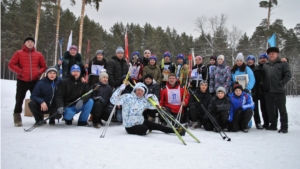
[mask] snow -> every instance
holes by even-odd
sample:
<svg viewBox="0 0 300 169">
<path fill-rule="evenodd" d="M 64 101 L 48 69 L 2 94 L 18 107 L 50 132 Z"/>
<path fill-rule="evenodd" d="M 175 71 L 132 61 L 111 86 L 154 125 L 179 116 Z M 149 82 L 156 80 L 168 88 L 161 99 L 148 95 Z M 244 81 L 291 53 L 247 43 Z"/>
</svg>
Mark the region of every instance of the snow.
<svg viewBox="0 0 300 169">
<path fill-rule="evenodd" d="M 178 168 L 182 169 L 197 168 L 236 168 L 240 169 L 261 168 L 299 168 L 300 164 L 300 118 L 299 109 L 300 97 L 287 96 L 287 108 L 289 115 L 289 134 L 279 134 L 275 131 L 258 130 L 254 127 L 246 134 L 241 132 L 235 133 L 227 133 L 232 140 L 231 142 L 223 141 L 219 134 L 198 129 L 190 131 L 202 142 L 198 143 L 187 134 L 183 137 L 187 144 L 185 147 L 174 134 L 166 134 L 156 131 L 146 136 L 128 135 L 122 125 L 117 123 L 112 123 L 109 127 L 107 132 L 105 138 L 99 138 L 103 130 L 103 126 L 99 129 L 88 127 L 76 127 L 78 116 L 76 116 L 72 126 L 67 126 L 62 122 L 58 123 L 54 126 L 46 125 L 37 128 L 30 132 L 24 132 L 23 128 L 30 128 L 34 122 L 34 117 L 25 117 L 22 112 L 23 127 L 14 127 L 12 114 L 15 102 L 16 81 L 5 80 L 1 80 L 1 168 L 6 169 L 22 169 L 33 168 L 54 169 L 69 168 L 67 169 L 104 168 L 140 169 L 149 168 L 155 169 Z M 28 91 L 26 98 L 29 98 L 30 94 Z"/>
</svg>

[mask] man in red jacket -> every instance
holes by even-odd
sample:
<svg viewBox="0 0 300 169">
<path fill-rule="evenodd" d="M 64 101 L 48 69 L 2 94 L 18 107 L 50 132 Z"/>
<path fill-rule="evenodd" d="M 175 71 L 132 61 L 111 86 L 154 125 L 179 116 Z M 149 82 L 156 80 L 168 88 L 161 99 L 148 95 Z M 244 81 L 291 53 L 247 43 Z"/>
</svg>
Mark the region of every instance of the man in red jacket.
<svg viewBox="0 0 300 169">
<path fill-rule="evenodd" d="M 164 110 L 165 110 L 171 114 L 176 118 L 181 106 L 185 107 L 189 104 L 188 103 L 190 96 L 188 92 L 184 90 L 184 88 L 179 85 L 181 84 L 179 84 L 175 74 L 174 73 L 170 73 L 168 77 L 168 81 L 166 84 L 166 85 L 160 93 L 160 104 Z M 181 113 L 184 113 L 184 108 L 182 108 Z M 185 98 L 184 96 L 185 94 Z"/>
<path fill-rule="evenodd" d="M 9 69 L 17 74 L 17 81 L 16 98 L 16 102 L 13 115 L 14 117 L 14 123 L 16 127 L 22 126 L 22 121 L 20 113 L 22 112 L 22 107 L 24 99 L 28 90 L 32 92 L 38 80 L 40 75 L 43 74 L 47 67 L 46 64 L 45 60 L 43 56 L 40 52 L 36 51 L 34 47 L 35 41 L 33 37 L 29 36 L 30 37 L 25 38 L 24 43 L 22 47 L 22 50 L 17 50 L 19 51 L 15 52 L 8 64 Z"/>
</svg>

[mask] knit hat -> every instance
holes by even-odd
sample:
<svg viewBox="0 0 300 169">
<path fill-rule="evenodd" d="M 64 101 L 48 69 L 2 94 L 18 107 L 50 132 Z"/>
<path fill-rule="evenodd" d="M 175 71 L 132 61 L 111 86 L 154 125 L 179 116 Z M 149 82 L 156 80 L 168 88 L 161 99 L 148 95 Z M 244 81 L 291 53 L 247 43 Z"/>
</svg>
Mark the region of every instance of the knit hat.
<svg viewBox="0 0 300 169">
<path fill-rule="evenodd" d="M 241 86 L 238 82 L 235 82 L 233 85 L 233 91 L 237 90 L 235 89 L 239 89 L 243 90 L 242 84 Z"/>
<path fill-rule="evenodd" d="M 202 80 L 200 83 L 200 85 L 204 84 L 208 84 L 208 81 L 206 80 Z"/>
<path fill-rule="evenodd" d="M 238 60 L 240 60 L 244 62 L 244 55 L 242 53 L 238 53 L 236 59 L 235 58 L 236 62 Z"/>
<path fill-rule="evenodd" d="M 225 60 L 225 56 L 224 55 L 220 55 L 217 57 L 217 59 L 222 58 L 220 59 Z"/>
<path fill-rule="evenodd" d="M 106 77 L 109 77 L 107 73 L 105 72 L 101 72 L 99 76 L 99 79 Z"/>
<path fill-rule="evenodd" d="M 211 55 L 210 60 L 212 59 L 216 61 L 217 57 L 216 56 L 212 56 Z"/>
<path fill-rule="evenodd" d="M 279 53 L 279 48 L 277 47 L 271 47 L 267 49 L 267 54 L 271 53 L 272 52 Z"/>
<path fill-rule="evenodd" d="M 154 59 L 156 62 L 157 60 L 155 55 L 151 55 L 148 59 L 150 61 L 152 59 Z"/>
<path fill-rule="evenodd" d="M 98 54 L 102 54 L 104 57 L 104 51 L 102 50 L 97 50 L 96 55 L 97 57 Z"/>
<path fill-rule="evenodd" d="M 118 46 L 116 50 L 116 53 L 124 53 L 124 49 L 120 46 Z"/>
<path fill-rule="evenodd" d="M 146 74 L 144 77 L 144 79 L 149 78 L 153 80 L 153 76 L 150 74 Z"/>
<path fill-rule="evenodd" d="M 46 76 L 50 71 L 54 71 L 57 75 L 57 70 L 54 66 L 50 66 L 46 71 Z"/>
<path fill-rule="evenodd" d="M 75 72 L 73 71 L 77 71 L 81 73 L 81 70 L 79 66 L 75 64 L 71 67 L 70 73 Z"/>
<path fill-rule="evenodd" d="M 202 56 L 196 56 L 195 59 L 199 59 L 202 60 Z"/>
<path fill-rule="evenodd" d="M 253 60 L 255 62 L 256 59 L 254 55 L 248 55 L 246 61 L 251 60 Z"/>
<path fill-rule="evenodd" d="M 171 55 L 169 51 L 166 51 L 163 56 L 164 58 L 167 57 L 171 58 Z"/>
<path fill-rule="evenodd" d="M 224 92 L 222 93 L 226 94 L 226 89 L 223 87 L 221 86 L 217 88 L 216 93 L 220 92 Z"/>
<path fill-rule="evenodd" d="M 35 39 L 30 35 L 24 39 L 24 43 L 28 40 L 32 40 L 35 44 Z"/>
<path fill-rule="evenodd" d="M 264 58 L 268 59 L 268 55 L 265 53 L 264 53 L 260 55 L 259 58 L 259 59 Z"/>
<path fill-rule="evenodd" d="M 184 55 L 182 54 L 178 54 L 176 59 L 178 59 L 176 60 L 180 59 L 184 60 Z"/>
<path fill-rule="evenodd" d="M 150 53 L 151 56 L 151 51 L 147 49 L 147 50 L 144 51 L 144 55 L 146 53 Z"/>
<path fill-rule="evenodd" d="M 74 49 L 77 51 L 78 50 L 77 46 L 73 45 L 69 47 L 69 50 Z"/>
<path fill-rule="evenodd" d="M 131 56 L 134 58 L 137 57 L 134 55 L 138 55 L 137 56 L 138 59 L 140 57 L 140 53 L 138 51 L 134 51 L 136 52 L 133 52 Z"/>
</svg>

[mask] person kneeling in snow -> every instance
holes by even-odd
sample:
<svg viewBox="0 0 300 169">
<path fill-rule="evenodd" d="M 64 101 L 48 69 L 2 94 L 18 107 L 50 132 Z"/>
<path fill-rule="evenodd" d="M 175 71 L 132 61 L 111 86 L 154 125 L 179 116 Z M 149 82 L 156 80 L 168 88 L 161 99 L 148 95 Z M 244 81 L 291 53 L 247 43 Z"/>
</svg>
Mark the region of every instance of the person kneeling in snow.
<svg viewBox="0 0 300 169">
<path fill-rule="evenodd" d="M 122 110 L 123 124 L 128 134 L 146 135 L 147 131 L 150 130 L 158 130 L 167 133 L 174 133 L 174 132 L 171 128 L 160 125 L 150 121 L 144 119 L 143 112 L 144 110 L 152 107 L 152 105 L 146 100 L 150 97 L 152 97 L 154 101 L 158 101 L 157 97 L 156 96 L 152 94 L 148 94 L 148 90 L 146 86 L 142 83 L 138 82 L 135 86 L 131 94 L 124 94 L 120 96 L 119 97 L 120 91 L 121 91 L 125 89 L 126 85 L 122 84 L 113 94 L 110 100 L 112 104 L 121 105 L 122 105 Z M 184 130 L 182 130 L 181 135 L 184 135 Z"/>
<path fill-rule="evenodd" d="M 85 96 L 80 99 L 76 104 L 77 105 L 72 105 L 64 109 L 64 107 L 68 105 L 89 91 L 89 85 L 86 83 L 81 82 L 80 76 L 81 70 L 82 69 L 76 64 L 72 66 L 70 71 L 71 75 L 70 77 L 63 80 L 60 84 L 58 88 L 56 100 L 56 104 L 58 108 L 57 110 L 59 114 L 63 114 L 63 116 L 65 120 L 66 125 L 72 125 L 72 120 L 75 114 L 79 112 L 81 112 L 78 122 L 78 126 L 85 126 L 88 124 L 87 121 L 88 118 L 94 103 L 92 99 L 90 99 L 91 94 Z"/>
<path fill-rule="evenodd" d="M 247 93 L 242 91 L 242 86 L 237 82 L 233 84 L 233 92 L 229 94 L 229 96 L 231 103 L 230 111 L 229 116 L 229 120 L 228 118 L 229 123 L 228 125 L 229 131 L 236 132 L 239 130 L 241 130 L 246 133 L 250 130 L 249 129 L 248 124 L 251 119 L 253 114 L 254 104 L 251 95 Z"/>
<path fill-rule="evenodd" d="M 54 113 L 56 113 L 55 97 L 55 93 L 57 90 L 58 86 L 61 81 L 61 79 L 57 77 L 57 69 L 54 67 L 49 67 L 46 72 L 46 77 L 39 81 L 36 85 L 30 97 L 31 101 L 27 104 L 34 117 L 36 122 L 35 125 L 42 125 L 44 124 L 39 124 L 39 122 L 44 120 L 44 114 L 50 114 L 50 116 Z M 49 124 L 54 126 L 55 122 L 55 118 L 60 120 L 61 116 L 59 113 L 58 115 L 50 119 Z"/>
</svg>

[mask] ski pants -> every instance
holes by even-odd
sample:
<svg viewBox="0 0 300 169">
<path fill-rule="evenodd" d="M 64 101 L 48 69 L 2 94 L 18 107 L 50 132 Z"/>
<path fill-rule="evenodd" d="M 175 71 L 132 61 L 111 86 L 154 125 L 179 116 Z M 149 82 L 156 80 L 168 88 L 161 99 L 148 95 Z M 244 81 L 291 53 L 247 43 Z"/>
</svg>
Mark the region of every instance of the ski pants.
<svg viewBox="0 0 300 169">
<path fill-rule="evenodd" d="M 220 111 L 222 112 L 218 112 L 214 113 L 217 114 L 216 117 L 212 116 L 212 117 L 221 128 L 222 129 L 226 128 L 228 123 L 228 118 L 229 116 L 228 111 Z M 204 118 L 203 119 L 203 125 L 204 129 L 208 131 L 212 131 L 214 129 L 212 128 L 217 128 L 217 126 L 215 126 L 211 119 L 207 117 L 206 117 Z"/>
<path fill-rule="evenodd" d="M 173 129 L 169 127 L 166 127 L 162 125 L 146 120 L 144 120 L 143 124 L 137 125 L 130 127 L 125 128 L 127 132 L 127 133 L 132 134 L 142 135 L 146 135 L 146 132 L 149 130 L 156 130 L 161 131 L 165 133 L 174 133 Z"/>
<path fill-rule="evenodd" d="M 51 116 L 54 112 L 55 114 L 57 110 L 55 106 L 50 106 L 48 107 L 48 111 L 41 111 L 41 107 L 39 103 L 35 101 L 30 101 L 28 104 L 28 106 L 34 117 L 36 122 L 39 122 L 44 120 L 44 114 L 49 114 Z M 55 117 L 52 117 L 58 119 L 62 116 L 59 114 Z"/>
<path fill-rule="evenodd" d="M 93 123 L 100 123 L 102 119 L 106 121 L 107 121 L 109 117 L 109 113 L 107 113 L 107 109 L 100 100 L 95 100 L 93 106 L 92 111 L 91 109 L 91 113 L 93 116 Z"/>
<path fill-rule="evenodd" d="M 33 90 L 37 82 L 37 81 L 26 82 L 21 80 L 17 79 L 16 90 L 16 98 L 15 96 L 16 101 L 14 111 L 14 113 L 20 113 L 22 112 L 22 108 L 23 102 L 25 98 L 27 91 L 30 90 L 31 94 Z"/>
<path fill-rule="evenodd" d="M 239 111 L 236 111 L 234 114 L 233 121 L 228 123 L 228 127 L 229 131 L 234 132 L 236 132 L 240 130 L 248 128 L 248 124 L 251 119 L 253 115 L 253 110 L 249 108 L 244 111 L 241 111 L 239 114 Z"/>
<path fill-rule="evenodd" d="M 80 109 L 76 109 L 76 105 L 70 106 L 71 107 L 66 107 L 64 112 L 63 115 L 65 120 L 67 120 L 71 121 L 75 114 L 81 111 L 81 113 L 78 120 L 78 123 L 86 123 L 90 114 L 91 111 L 93 107 L 94 101 L 91 99 L 89 99 Z"/>
</svg>

